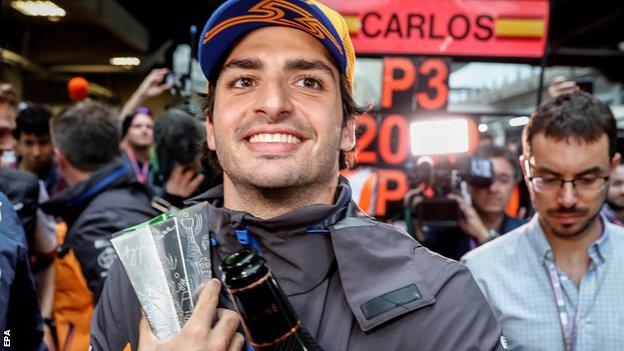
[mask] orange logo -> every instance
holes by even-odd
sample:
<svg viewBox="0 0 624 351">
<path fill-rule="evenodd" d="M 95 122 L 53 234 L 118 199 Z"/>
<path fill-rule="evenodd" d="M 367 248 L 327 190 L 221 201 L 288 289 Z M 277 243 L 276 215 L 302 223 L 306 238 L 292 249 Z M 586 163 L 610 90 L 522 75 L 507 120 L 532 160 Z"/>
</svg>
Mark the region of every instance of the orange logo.
<svg viewBox="0 0 624 351">
<path fill-rule="evenodd" d="M 286 26 L 302 30 L 314 36 L 320 40 L 329 39 L 340 53 L 344 52 L 338 41 L 326 27 L 316 18 L 307 11 L 296 5 L 291 3 L 287 0 L 263 0 L 249 10 L 250 14 L 234 17 L 220 23 L 211 30 L 205 34 L 203 42 L 204 45 L 222 31 L 230 27 L 245 23 L 260 22 L 272 23 L 278 25 Z M 291 20 L 285 18 L 285 8 L 302 16 Z"/>
</svg>

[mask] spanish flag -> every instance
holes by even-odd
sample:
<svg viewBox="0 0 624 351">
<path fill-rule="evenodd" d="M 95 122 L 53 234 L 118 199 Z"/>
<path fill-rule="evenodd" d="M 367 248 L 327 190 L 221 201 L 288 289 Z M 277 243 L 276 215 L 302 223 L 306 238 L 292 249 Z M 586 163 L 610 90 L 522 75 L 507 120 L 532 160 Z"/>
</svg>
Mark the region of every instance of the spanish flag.
<svg viewBox="0 0 624 351">
<path fill-rule="evenodd" d="M 546 26 L 546 22 L 542 16 L 525 16 L 501 15 L 496 19 L 495 26 L 495 34 L 498 39 L 533 39 L 538 40 L 545 36 Z"/>
</svg>

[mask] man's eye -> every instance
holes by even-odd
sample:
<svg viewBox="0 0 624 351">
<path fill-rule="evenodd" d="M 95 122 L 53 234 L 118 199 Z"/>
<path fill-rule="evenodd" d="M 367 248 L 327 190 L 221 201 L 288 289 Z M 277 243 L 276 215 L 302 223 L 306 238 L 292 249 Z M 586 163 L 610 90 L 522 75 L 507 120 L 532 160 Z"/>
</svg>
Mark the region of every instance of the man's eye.
<svg viewBox="0 0 624 351">
<path fill-rule="evenodd" d="M 232 85 L 235 88 L 245 88 L 250 87 L 254 85 L 254 82 L 252 78 L 248 77 L 242 77 L 235 80 Z"/>
<path fill-rule="evenodd" d="M 594 183 L 597 179 L 596 177 L 584 177 L 576 179 L 576 182 L 581 185 L 590 185 Z"/>
<path fill-rule="evenodd" d="M 559 179 L 557 178 L 542 178 L 542 182 L 547 185 L 553 185 L 559 182 Z"/>
<path fill-rule="evenodd" d="M 316 79 L 311 77 L 304 77 L 296 82 L 296 85 L 311 89 L 320 89 L 322 88 L 322 84 Z"/>
</svg>

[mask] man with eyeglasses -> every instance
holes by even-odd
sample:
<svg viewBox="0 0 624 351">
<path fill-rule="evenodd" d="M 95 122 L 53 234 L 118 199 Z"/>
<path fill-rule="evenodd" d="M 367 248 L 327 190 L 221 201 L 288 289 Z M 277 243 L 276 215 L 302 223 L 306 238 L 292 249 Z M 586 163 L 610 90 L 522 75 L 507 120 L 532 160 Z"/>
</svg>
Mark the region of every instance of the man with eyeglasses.
<svg viewBox="0 0 624 351">
<path fill-rule="evenodd" d="M 468 266 L 490 303 L 512 350 L 611 350 L 622 349 L 624 328 L 624 230 L 604 220 L 599 214 L 606 197 L 609 178 L 620 162 L 621 156 L 615 152 L 616 122 L 608 106 L 584 91 L 561 95 L 544 103 L 534 113 L 523 134 L 523 154 L 520 161 L 536 214 L 530 222 L 510 233 L 467 254 L 462 260 Z"/>
</svg>

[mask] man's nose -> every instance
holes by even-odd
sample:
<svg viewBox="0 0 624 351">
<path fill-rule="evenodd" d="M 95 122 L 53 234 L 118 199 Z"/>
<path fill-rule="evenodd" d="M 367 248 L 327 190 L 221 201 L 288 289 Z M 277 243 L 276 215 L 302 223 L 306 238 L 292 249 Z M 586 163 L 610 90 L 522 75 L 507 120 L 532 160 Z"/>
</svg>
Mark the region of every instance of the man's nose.
<svg viewBox="0 0 624 351">
<path fill-rule="evenodd" d="M 39 156 L 41 153 L 41 148 L 38 144 L 34 144 L 32 148 L 32 155 L 35 156 Z"/>
<path fill-rule="evenodd" d="M 277 122 L 292 115 L 293 105 L 287 84 L 277 80 L 275 81 L 268 81 L 265 85 L 260 88 L 256 97 L 256 105 L 255 112 L 264 114 L 273 121 Z"/>
<path fill-rule="evenodd" d="M 13 136 L 9 134 L 10 135 L 0 136 L 0 151 L 12 151 L 14 150 L 16 145 L 16 141 L 14 137 Z"/>
<path fill-rule="evenodd" d="M 572 207 L 576 204 L 577 200 L 577 196 L 576 191 L 572 182 L 567 182 L 562 185 L 559 191 L 559 201 L 560 205 L 566 208 Z"/>
</svg>

